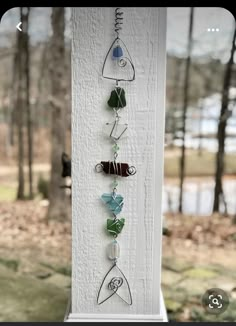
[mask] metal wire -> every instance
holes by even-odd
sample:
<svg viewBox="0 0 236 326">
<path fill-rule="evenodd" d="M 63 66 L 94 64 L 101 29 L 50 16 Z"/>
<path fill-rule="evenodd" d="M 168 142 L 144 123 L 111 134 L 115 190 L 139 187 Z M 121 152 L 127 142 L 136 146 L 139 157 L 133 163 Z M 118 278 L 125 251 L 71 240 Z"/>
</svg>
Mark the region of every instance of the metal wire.
<svg viewBox="0 0 236 326">
<path fill-rule="evenodd" d="M 136 174 L 137 171 L 135 167 L 133 166 L 132 166 L 128 167 L 129 168 L 125 171 L 130 175 L 132 175 Z"/>
<path fill-rule="evenodd" d="M 119 287 L 121 287 L 123 283 L 123 278 L 119 277 L 113 277 L 109 283 L 108 282 L 108 287 L 110 290 L 117 291 Z"/>
<path fill-rule="evenodd" d="M 117 106 L 119 107 L 113 109 L 120 109 L 119 105 L 120 106 L 121 104 L 121 107 L 124 107 L 124 102 L 123 104 L 121 97 L 122 93 L 122 89 L 124 93 L 124 90 L 123 89 L 118 87 L 117 85 L 114 90 L 115 90 L 115 92 L 117 95 L 118 100 L 117 102 Z"/>
<path fill-rule="evenodd" d="M 101 163 L 98 163 L 95 167 L 95 171 L 98 173 L 102 172 L 104 167 L 103 166 Z"/>
<path fill-rule="evenodd" d="M 97 298 L 97 302 L 99 305 L 105 302 L 111 298 L 114 294 L 118 295 L 126 304 L 131 305 L 132 305 L 132 297 L 130 288 L 129 283 L 123 272 L 121 270 L 117 265 L 117 262 L 115 261 L 111 268 L 108 271 L 104 277 L 100 287 L 99 290 Z M 122 277 L 118 276 L 114 277 L 108 282 L 107 286 L 108 288 L 111 292 L 111 294 L 105 298 L 105 299 L 100 302 L 99 301 L 100 294 L 102 289 L 105 284 L 105 281 L 110 273 L 113 269 L 113 268 L 117 268 Z M 128 292 L 130 300 L 129 302 L 124 299 L 118 292 L 118 289 L 122 287 L 125 283 L 127 284 Z"/>
<path fill-rule="evenodd" d="M 115 31 L 117 35 L 117 38 L 119 38 L 119 33 L 122 29 L 123 19 L 123 11 L 121 11 L 121 7 L 120 9 L 119 7 L 115 9 L 115 22 L 114 27 L 115 25 Z"/>
</svg>

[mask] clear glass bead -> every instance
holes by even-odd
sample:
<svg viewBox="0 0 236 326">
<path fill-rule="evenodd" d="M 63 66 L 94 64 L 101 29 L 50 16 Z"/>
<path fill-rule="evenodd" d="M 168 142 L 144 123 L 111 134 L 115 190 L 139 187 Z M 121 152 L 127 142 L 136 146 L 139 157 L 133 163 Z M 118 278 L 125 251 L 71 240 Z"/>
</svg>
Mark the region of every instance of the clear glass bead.
<svg viewBox="0 0 236 326">
<path fill-rule="evenodd" d="M 120 248 L 119 243 L 115 240 L 114 240 L 109 244 L 108 249 L 108 255 L 109 259 L 114 260 L 119 258 L 120 256 Z"/>
</svg>

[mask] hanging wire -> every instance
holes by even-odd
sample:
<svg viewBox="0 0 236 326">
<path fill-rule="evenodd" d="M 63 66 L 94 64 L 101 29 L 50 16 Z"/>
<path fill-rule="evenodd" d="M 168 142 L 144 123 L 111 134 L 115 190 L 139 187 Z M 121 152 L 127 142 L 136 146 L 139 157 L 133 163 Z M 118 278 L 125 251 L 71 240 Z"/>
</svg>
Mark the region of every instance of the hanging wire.
<svg viewBox="0 0 236 326">
<path fill-rule="evenodd" d="M 115 31 L 117 35 L 117 39 L 119 39 L 119 34 L 122 29 L 123 19 L 123 14 L 124 14 L 122 10 L 121 12 L 121 7 L 120 9 L 119 7 L 115 9 L 115 22 L 114 27 L 115 25 Z"/>
</svg>

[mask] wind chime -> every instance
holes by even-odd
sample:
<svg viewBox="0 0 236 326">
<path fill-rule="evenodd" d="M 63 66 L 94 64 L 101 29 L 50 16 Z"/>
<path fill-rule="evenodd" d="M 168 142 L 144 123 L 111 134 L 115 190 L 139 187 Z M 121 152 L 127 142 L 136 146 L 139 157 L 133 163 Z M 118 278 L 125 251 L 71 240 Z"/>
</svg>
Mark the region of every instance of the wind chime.
<svg viewBox="0 0 236 326">
<path fill-rule="evenodd" d="M 120 122 L 121 117 L 119 114 L 126 106 L 125 90 L 120 85 L 121 82 L 132 82 L 135 78 L 135 69 L 131 57 L 125 44 L 120 37 L 121 26 L 123 23 L 123 13 L 120 8 L 115 8 L 115 30 L 116 36 L 107 53 L 102 68 L 102 76 L 107 79 L 115 81 L 115 86 L 111 93 L 107 103 L 109 107 L 114 113 L 114 121 L 105 125 L 109 132 L 109 137 L 112 141 L 113 161 L 102 161 L 95 166 L 96 172 L 103 172 L 114 177 L 112 185 L 112 192 L 102 194 L 101 198 L 111 215 L 107 220 L 106 229 L 109 234 L 113 237 L 113 241 L 109 244 L 108 251 L 108 257 L 112 262 L 112 266 L 106 274 L 101 284 L 97 298 L 97 303 L 102 304 L 116 294 L 127 304 L 132 305 L 132 297 L 129 284 L 124 274 L 118 266 L 118 259 L 120 256 L 120 247 L 117 238 L 121 232 L 125 224 L 125 218 L 117 218 L 124 205 L 123 196 L 117 193 L 118 182 L 118 178 L 131 176 L 136 173 L 136 168 L 126 163 L 117 162 L 119 148 L 118 143 L 127 131 L 128 123 L 122 124 Z M 112 71 L 116 72 L 116 76 L 107 74 L 106 68 L 109 64 Z"/>
</svg>

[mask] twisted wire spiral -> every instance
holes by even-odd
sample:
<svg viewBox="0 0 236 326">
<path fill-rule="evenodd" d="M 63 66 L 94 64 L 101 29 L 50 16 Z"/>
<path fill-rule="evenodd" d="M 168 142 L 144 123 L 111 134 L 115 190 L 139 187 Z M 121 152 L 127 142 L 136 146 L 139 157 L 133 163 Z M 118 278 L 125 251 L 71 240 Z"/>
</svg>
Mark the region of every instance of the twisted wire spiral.
<svg viewBox="0 0 236 326">
<path fill-rule="evenodd" d="M 121 287 L 123 283 L 123 279 L 120 277 L 113 277 L 109 283 L 108 286 L 109 289 L 115 291 L 115 292 L 117 291 L 119 287 Z"/>
<path fill-rule="evenodd" d="M 121 8 L 116 8 L 115 11 L 115 22 L 114 27 L 115 25 L 115 31 L 117 35 L 118 39 L 119 37 L 119 33 L 122 29 L 122 26 L 121 26 L 123 23 L 123 11 L 121 11 Z"/>
</svg>

